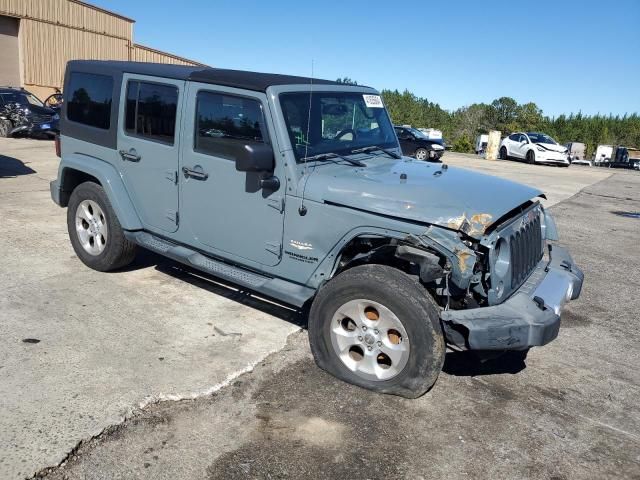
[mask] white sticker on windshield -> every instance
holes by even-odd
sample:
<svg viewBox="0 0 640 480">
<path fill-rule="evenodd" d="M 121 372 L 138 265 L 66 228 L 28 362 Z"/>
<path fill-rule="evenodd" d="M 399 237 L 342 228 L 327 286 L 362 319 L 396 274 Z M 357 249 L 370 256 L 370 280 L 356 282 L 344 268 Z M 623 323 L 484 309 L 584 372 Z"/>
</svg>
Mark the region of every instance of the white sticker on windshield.
<svg viewBox="0 0 640 480">
<path fill-rule="evenodd" d="M 380 96 L 378 95 L 368 95 L 364 94 L 363 96 L 365 103 L 368 108 L 383 108 L 383 104 Z"/>
</svg>

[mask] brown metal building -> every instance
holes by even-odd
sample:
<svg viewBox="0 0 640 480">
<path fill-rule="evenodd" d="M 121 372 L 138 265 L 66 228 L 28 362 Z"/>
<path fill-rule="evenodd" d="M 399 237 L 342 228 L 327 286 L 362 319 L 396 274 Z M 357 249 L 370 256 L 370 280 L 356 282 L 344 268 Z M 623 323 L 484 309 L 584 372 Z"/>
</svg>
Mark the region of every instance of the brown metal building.
<svg viewBox="0 0 640 480">
<path fill-rule="evenodd" d="M 197 62 L 137 44 L 133 42 L 133 20 L 78 0 L 0 0 L 0 85 L 23 86 L 42 99 L 62 87 L 64 69 L 67 61 L 73 59 L 124 60 L 191 65 L 203 65 Z"/>
</svg>

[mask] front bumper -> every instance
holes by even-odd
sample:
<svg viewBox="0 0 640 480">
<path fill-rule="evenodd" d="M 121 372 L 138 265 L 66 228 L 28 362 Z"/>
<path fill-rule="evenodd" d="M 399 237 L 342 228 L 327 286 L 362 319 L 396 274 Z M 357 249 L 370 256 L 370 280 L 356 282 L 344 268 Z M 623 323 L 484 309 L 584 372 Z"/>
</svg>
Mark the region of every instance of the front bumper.
<svg viewBox="0 0 640 480">
<path fill-rule="evenodd" d="M 553 152 L 544 152 L 536 151 L 536 162 L 545 163 L 557 163 L 569 165 L 570 163 L 568 156 L 564 154 Z"/>
<path fill-rule="evenodd" d="M 544 345 L 555 339 L 559 333 L 561 311 L 567 302 L 578 298 L 581 292 L 584 276 L 583 272 L 576 266 L 567 250 L 561 247 L 553 246 L 550 262 L 543 259 L 522 286 L 507 300 L 499 305 L 463 310 L 447 310 L 442 312 L 441 317 L 448 342 L 462 348 L 473 350 L 522 350 L 534 346 Z"/>
</svg>

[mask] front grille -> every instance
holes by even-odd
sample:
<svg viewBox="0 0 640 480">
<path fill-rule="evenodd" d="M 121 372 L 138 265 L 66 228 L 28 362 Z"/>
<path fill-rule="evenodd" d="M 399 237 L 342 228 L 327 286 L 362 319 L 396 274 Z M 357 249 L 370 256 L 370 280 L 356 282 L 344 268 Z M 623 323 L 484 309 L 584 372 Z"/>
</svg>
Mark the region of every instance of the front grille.
<svg viewBox="0 0 640 480">
<path fill-rule="evenodd" d="M 52 121 L 52 116 L 48 115 L 34 114 L 31 118 L 32 123 L 36 124 L 49 123 Z"/>
<path fill-rule="evenodd" d="M 544 252 L 543 247 L 541 225 L 541 220 L 539 215 L 533 215 L 533 218 L 526 225 L 510 235 L 510 241 L 511 288 L 515 289 L 526 279 L 541 259 Z M 526 215 L 524 221 L 526 222 Z"/>
</svg>

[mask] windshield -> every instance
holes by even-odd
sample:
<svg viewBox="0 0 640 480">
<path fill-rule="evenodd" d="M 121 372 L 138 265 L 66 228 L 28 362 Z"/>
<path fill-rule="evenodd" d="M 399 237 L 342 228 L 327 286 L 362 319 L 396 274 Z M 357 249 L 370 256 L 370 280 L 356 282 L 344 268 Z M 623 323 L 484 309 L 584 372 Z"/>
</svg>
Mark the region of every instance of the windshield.
<svg viewBox="0 0 640 480">
<path fill-rule="evenodd" d="M 5 104 L 12 103 L 17 103 L 24 106 L 32 105 L 39 106 L 43 106 L 43 104 L 38 98 L 33 95 L 29 93 L 21 92 L 11 92 L 9 93 L 0 93 L 0 95 Z"/>
<path fill-rule="evenodd" d="M 428 139 L 428 136 L 423 132 L 417 129 L 413 128 L 409 128 L 408 130 L 415 136 L 418 138 L 421 138 Z"/>
<path fill-rule="evenodd" d="M 551 137 L 547 135 L 540 133 L 527 133 L 527 134 L 529 138 L 532 143 L 553 144 L 557 144 L 557 142 Z"/>
<path fill-rule="evenodd" d="M 312 92 L 311 97 L 311 108 L 309 112 L 310 92 L 280 94 L 280 101 L 290 139 L 297 159 L 328 153 L 347 155 L 354 149 L 370 146 L 377 146 L 385 148 L 397 148 L 397 140 L 391 123 L 379 97 L 360 93 L 340 92 Z"/>
</svg>

